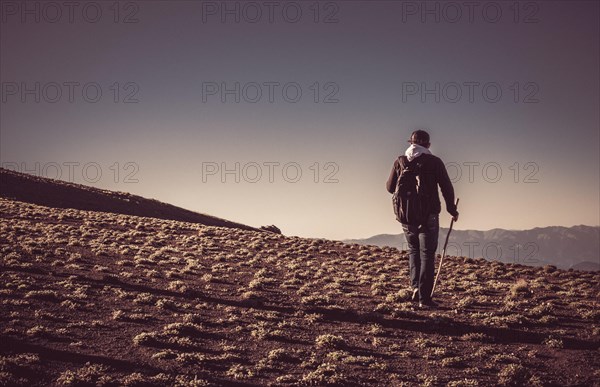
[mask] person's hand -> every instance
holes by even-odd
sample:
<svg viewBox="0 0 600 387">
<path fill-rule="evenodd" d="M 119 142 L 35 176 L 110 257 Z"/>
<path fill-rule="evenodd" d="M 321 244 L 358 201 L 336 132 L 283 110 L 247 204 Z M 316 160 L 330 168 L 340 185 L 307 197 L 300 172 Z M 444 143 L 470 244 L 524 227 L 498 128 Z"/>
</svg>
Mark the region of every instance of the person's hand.
<svg viewBox="0 0 600 387">
<path fill-rule="evenodd" d="M 459 217 L 459 213 L 457 212 L 455 213 L 457 214 L 453 216 L 452 219 L 454 222 L 457 222 Z"/>
</svg>

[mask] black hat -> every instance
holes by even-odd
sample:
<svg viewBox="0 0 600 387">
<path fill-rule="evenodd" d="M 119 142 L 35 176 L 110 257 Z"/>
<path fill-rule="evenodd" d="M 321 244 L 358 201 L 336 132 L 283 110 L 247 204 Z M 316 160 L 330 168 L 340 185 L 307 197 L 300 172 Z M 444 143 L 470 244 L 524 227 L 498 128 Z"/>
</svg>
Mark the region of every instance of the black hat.
<svg viewBox="0 0 600 387">
<path fill-rule="evenodd" d="M 408 141 L 409 143 L 421 145 L 426 145 L 430 143 L 430 137 L 428 133 L 426 131 L 422 130 L 416 130 L 411 134 L 411 138 Z"/>
</svg>

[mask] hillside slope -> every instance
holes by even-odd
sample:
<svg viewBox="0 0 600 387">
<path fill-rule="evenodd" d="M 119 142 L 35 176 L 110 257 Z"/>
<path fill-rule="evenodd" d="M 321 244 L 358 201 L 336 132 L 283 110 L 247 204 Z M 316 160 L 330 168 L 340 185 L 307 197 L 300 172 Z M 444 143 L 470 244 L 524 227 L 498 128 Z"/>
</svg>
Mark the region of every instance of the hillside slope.
<svg viewBox="0 0 600 387">
<path fill-rule="evenodd" d="M 108 212 L 196 223 L 213 226 L 236 228 L 248 230 L 256 230 L 255 228 L 216 217 L 198 213 L 168 204 L 123 192 L 117 192 L 31 175 L 0 168 L 0 197 L 57 208 L 71 208 L 83 210 Z"/>
<path fill-rule="evenodd" d="M 0 385 L 233 385 L 441 385 L 458 386 L 489 385 L 595 385 L 600 378 L 600 274 L 530 267 L 451 257 L 445 263 L 438 298 L 442 308 L 432 311 L 419 310 L 407 297 L 407 257 L 395 249 L 284 236 L 276 234 L 125 215 L 51 208 L 0 198 Z"/>
</svg>

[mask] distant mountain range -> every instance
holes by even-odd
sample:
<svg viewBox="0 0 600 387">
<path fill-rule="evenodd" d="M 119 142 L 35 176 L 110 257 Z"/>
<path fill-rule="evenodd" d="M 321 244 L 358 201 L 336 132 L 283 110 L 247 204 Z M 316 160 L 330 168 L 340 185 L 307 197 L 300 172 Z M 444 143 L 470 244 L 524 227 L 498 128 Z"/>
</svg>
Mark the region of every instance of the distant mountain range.
<svg viewBox="0 0 600 387">
<path fill-rule="evenodd" d="M 580 225 L 571 227 L 552 226 L 527 230 L 516 230 L 494 229 L 486 231 L 464 230 L 452 230 L 447 250 L 447 255 L 462 256 L 474 258 L 482 257 L 491 261 L 497 260 L 506 263 L 516 263 L 534 266 L 553 265 L 559 268 L 566 269 L 572 268 L 578 270 L 600 270 L 600 227 Z M 348 239 L 343 242 L 365 245 L 390 246 L 403 250 L 409 250 L 403 233 L 395 235 L 391 234 L 380 234 L 364 239 Z M 444 242 L 448 229 L 440 227 L 439 245 L 437 253 L 441 254 Z"/>
</svg>

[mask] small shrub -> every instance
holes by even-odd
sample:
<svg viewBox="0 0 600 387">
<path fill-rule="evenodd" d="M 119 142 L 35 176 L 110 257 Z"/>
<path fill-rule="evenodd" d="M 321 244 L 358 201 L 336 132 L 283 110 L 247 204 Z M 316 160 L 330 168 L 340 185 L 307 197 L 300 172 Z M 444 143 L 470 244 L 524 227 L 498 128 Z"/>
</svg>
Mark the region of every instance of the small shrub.
<svg viewBox="0 0 600 387">
<path fill-rule="evenodd" d="M 141 293 L 137 295 L 137 296 L 133 301 L 134 303 L 141 304 L 153 304 L 154 302 L 154 297 L 149 293 Z"/>
<path fill-rule="evenodd" d="M 235 364 L 230 367 L 226 373 L 227 376 L 231 377 L 236 380 L 247 379 L 253 376 L 254 376 L 254 374 L 252 370 L 240 364 Z"/>
<path fill-rule="evenodd" d="M 51 337 L 51 331 L 49 330 L 45 327 L 41 325 L 38 325 L 31 328 L 26 331 L 26 334 L 31 337 Z"/>
<path fill-rule="evenodd" d="M 317 369 L 304 375 L 301 381 L 302 384 L 311 385 L 323 386 L 334 385 L 344 385 L 349 381 L 340 372 L 339 368 L 335 365 L 330 363 L 323 363 L 317 367 Z"/>
<path fill-rule="evenodd" d="M 137 335 L 133 338 L 133 342 L 137 345 L 142 346 L 151 346 L 156 344 L 159 342 L 157 338 L 157 334 L 156 333 L 148 332 L 144 332 Z"/>
<path fill-rule="evenodd" d="M 544 340 L 543 344 L 551 348 L 561 349 L 564 348 L 564 344 L 562 339 L 553 337 L 554 336 L 550 336 Z"/>
<path fill-rule="evenodd" d="M 501 369 L 498 375 L 498 381 L 499 385 L 504 386 L 521 386 L 525 384 L 527 379 L 527 373 L 526 369 L 522 366 L 518 364 L 508 364 Z"/>
<path fill-rule="evenodd" d="M 449 357 L 442 359 L 441 364 L 445 367 L 453 367 L 457 368 L 465 366 L 464 365 L 464 359 L 460 357 Z"/>
<path fill-rule="evenodd" d="M 346 343 L 344 339 L 340 336 L 329 334 L 324 334 L 326 335 L 321 335 L 316 338 L 315 343 L 318 348 L 327 348 L 340 349 L 346 347 Z"/>
<path fill-rule="evenodd" d="M 158 300 L 157 300 L 155 304 L 159 309 L 168 309 L 172 310 L 176 309 L 176 303 L 173 301 L 169 299 L 162 298 Z"/>
<path fill-rule="evenodd" d="M 447 387 L 465 387 L 478 386 L 479 382 L 475 379 L 459 379 L 461 380 L 457 380 L 448 382 Z"/>
<path fill-rule="evenodd" d="M 68 370 L 61 374 L 55 382 L 59 385 L 69 386 L 92 385 L 101 385 L 110 384 L 112 381 L 110 377 L 106 375 L 109 370 L 106 366 L 98 364 L 92 364 L 88 362 L 82 367 L 74 371 Z"/>
<path fill-rule="evenodd" d="M 514 284 L 510 287 L 510 295 L 514 298 L 521 296 L 527 297 L 531 295 L 531 291 L 528 284 L 524 279 L 520 279 Z"/>
</svg>

